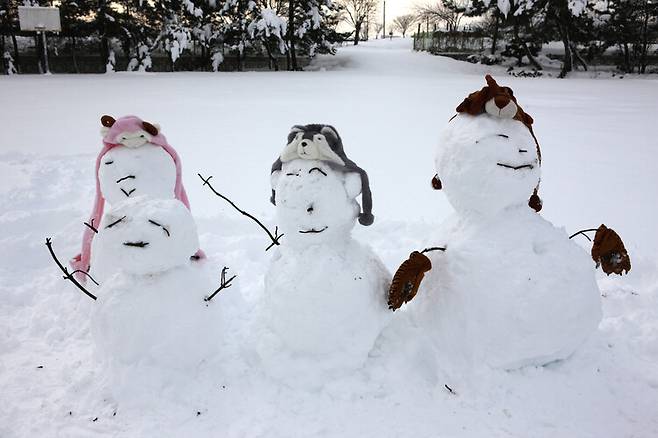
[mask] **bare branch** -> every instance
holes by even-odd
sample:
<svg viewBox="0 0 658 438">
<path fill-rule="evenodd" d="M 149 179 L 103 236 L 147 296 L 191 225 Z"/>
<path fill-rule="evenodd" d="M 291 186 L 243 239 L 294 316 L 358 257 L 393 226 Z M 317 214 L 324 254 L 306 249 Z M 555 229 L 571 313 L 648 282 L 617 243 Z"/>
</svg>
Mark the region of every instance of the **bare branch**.
<svg viewBox="0 0 658 438">
<path fill-rule="evenodd" d="M 79 289 L 88 296 L 94 300 L 97 300 L 97 297 L 88 291 L 74 278 L 74 274 L 81 271 L 74 271 L 73 273 L 69 273 L 67 269 L 61 263 L 56 256 L 52 247 L 52 239 L 47 237 L 45 243 L 53 259 L 61 271 L 65 274 L 63 278 L 70 281 Z M 92 277 L 92 281 L 97 284 L 97 283 Z M 86 272 L 85 274 L 91 278 Z"/>
<path fill-rule="evenodd" d="M 234 275 L 226 281 L 226 273 L 229 268 L 225 266 L 222 270 L 221 273 L 220 283 L 220 287 L 213 292 L 210 296 L 204 298 L 204 301 L 208 302 L 214 298 L 219 292 L 230 287 L 231 287 L 231 283 L 238 275 Z"/>
<path fill-rule="evenodd" d="M 207 185 L 213 193 L 227 202 L 235 209 L 243 215 L 249 218 L 258 224 L 267 234 L 273 243 L 267 247 L 266 251 L 273 247 L 275 245 L 280 245 L 279 239 L 285 234 L 278 235 L 278 227 L 276 227 L 274 235 L 254 216 L 239 208 L 235 203 L 225 196 L 215 190 L 213 186 L 209 182 L 212 177 L 204 178 L 201 174 L 197 174 L 203 182 L 203 186 Z"/>
<path fill-rule="evenodd" d="M 90 222 L 91 223 L 83 222 L 85 226 L 86 226 L 96 233 L 97 235 L 98 233 L 98 229 L 94 227 L 94 219 L 91 219 Z"/>
<path fill-rule="evenodd" d="M 592 239 L 584 233 L 588 233 L 587 232 L 597 231 L 597 229 L 583 229 L 569 236 L 569 239 L 571 239 L 578 235 L 582 235 L 588 239 L 591 243 Z"/>
</svg>

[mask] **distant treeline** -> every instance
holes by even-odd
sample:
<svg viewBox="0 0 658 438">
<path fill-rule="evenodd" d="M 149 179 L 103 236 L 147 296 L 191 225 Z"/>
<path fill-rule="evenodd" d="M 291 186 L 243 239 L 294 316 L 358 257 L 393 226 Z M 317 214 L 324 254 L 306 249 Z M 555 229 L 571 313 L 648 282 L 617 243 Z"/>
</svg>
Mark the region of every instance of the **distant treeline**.
<svg viewBox="0 0 658 438">
<path fill-rule="evenodd" d="M 577 65 L 587 68 L 587 63 L 616 47 L 620 60 L 618 67 L 624 72 L 646 73 L 648 65 L 655 59 L 658 41 L 658 0 L 500 0 L 496 1 L 480 0 L 440 0 L 439 2 L 417 7 L 416 20 L 419 30 L 423 30 L 425 35 L 433 35 L 430 31 L 438 26 L 458 38 L 464 38 L 462 31 L 466 30 L 466 39 L 486 37 L 488 53 L 517 58 L 520 65 L 525 58 L 536 70 L 542 68 L 536 57 L 543 45 L 552 41 L 561 41 L 563 49 L 561 77 L 565 75 Z M 446 37 L 435 35 L 433 40 Z"/>
<path fill-rule="evenodd" d="M 335 45 L 345 37 L 335 30 L 340 18 L 340 6 L 330 0 L 104 0 L 62 0 L 59 5 L 63 31 L 57 35 L 48 33 L 49 64 L 54 72 L 101 72 L 117 70 L 146 71 L 206 70 L 210 71 L 256 69 L 264 68 L 298 70 L 308 63 L 308 59 L 319 53 L 334 53 Z M 42 40 L 33 33 L 21 32 L 18 19 L 18 6 L 25 4 L 16 0 L 0 0 L 0 71 L 5 73 L 38 72 L 44 69 Z M 50 2 L 41 1 L 31 3 L 36 6 L 51 6 Z"/>
</svg>

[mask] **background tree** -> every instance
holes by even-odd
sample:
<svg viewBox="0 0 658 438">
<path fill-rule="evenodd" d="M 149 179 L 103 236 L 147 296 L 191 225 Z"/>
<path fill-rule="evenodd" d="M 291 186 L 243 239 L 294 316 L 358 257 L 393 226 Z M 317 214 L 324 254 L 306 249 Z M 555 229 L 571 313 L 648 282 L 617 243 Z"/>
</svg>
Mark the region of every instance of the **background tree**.
<svg viewBox="0 0 658 438">
<path fill-rule="evenodd" d="M 415 22 L 416 18 L 413 14 L 406 14 L 397 17 L 392 21 L 396 29 L 401 33 L 404 38 L 407 31 L 411 26 Z"/>
<path fill-rule="evenodd" d="M 365 30 L 364 23 L 371 21 L 375 16 L 377 9 L 377 0 L 341 0 L 341 4 L 343 8 L 343 20 L 352 27 L 354 28 L 354 45 L 358 45 L 363 31 Z"/>
</svg>

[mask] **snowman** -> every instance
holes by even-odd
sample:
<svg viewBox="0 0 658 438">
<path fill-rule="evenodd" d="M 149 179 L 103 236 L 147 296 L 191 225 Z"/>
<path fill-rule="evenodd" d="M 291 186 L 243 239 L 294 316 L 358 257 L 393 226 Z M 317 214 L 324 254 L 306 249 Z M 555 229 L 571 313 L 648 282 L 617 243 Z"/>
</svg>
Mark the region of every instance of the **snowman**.
<svg viewBox="0 0 658 438">
<path fill-rule="evenodd" d="M 601 317 L 600 295 L 591 262 L 583 249 L 570 240 L 564 230 L 557 228 L 538 214 L 542 204 L 538 194 L 541 158 L 539 147 L 531 127 L 532 119 L 518 105 L 511 89 L 499 86 L 487 75 L 487 86 L 466 98 L 442 135 L 436 157 L 437 176 L 433 180 L 434 188 L 443 190 L 456 212 L 440 226 L 424 254 L 415 252 L 396 274 L 391 291 L 392 302 L 408 301 L 418 289 L 417 298 L 407 307 L 420 328 L 432 339 L 438 351 L 438 359 L 444 367 L 462 371 L 482 364 L 501 369 L 512 369 L 528 365 L 541 365 L 569 357 L 597 327 Z"/>
<path fill-rule="evenodd" d="M 158 126 L 142 120 L 135 116 L 125 116 L 117 120 L 106 115 L 101 118 L 103 141 L 104 146 L 96 159 L 96 197 L 91 215 L 84 233 L 81 253 L 71 260 L 71 265 L 75 270 L 90 271 L 92 246 L 97 227 L 103 217 L 106 203 L 110 206 L 125 200 L 145 195 L 153 198 L 168 199 L 178 199 L 189 209 L 189 202 L 182 181 L 181 162 L 174 148 L 170 146 Z M 198 252 L 196 256 L 203 257 L 203 252 Z"/>
<path fill-rule="evenodd" d="M 271 262 L 265 278 L 265 290 L 260 319 L 269 335 L 263 336 L 260 352 L 269 372 L 275 375 L 290 374 L 290 366 L 297 367 L 300 373 L 293 373 L 299 381 L 313 371 L 315 379 L 325 372 L 330 374 L 360 367 L 364 362 L 379 333 L 391 314 L 386 307 L 386 291 L 391 277 L 380 260 L 369 247 L 356 241 L 350 234 L 362 209 L 356 199 L 362 191 L 363 178 L 359 172 L 345 171 L 344 167 L 332 161 L 316 158 L 304 158 L 305 154 L 283 160 L 280 164 L 280 170 L 274 170 L 271 179 L 273 192 L 276 196 L 276 211 L 279 227 L 285 236 Z M 308 125 L 295 130 L 305 129 L 308 144 L 305 150 L 313 149 L 312 142 L 335 144 L 341 140 L 333 128 L 322 125 Z"/>
<path fill-rule="evenodd" d="M 225 329 L 226 313 L 235 301 L 236 289 L 218 295 L 210 303 L 206 298 L 218 287 L 211 279 L 205 266 L 190 262 L 189 254 L 195 253 L 199 246 L 195 223 L 188 209 L 180 201 L 173 199 L 161 200 L 144 197 L 134 197 L 116 204 L 105 214 L 100 224 L 93 256 L 94 264 L 103 267 L 103 279 L 97 292 L 98 298 L 92 314 L 92 333 L 98 355 L 104 365 L 115 393 L 129 391 L 137 385 L 154 387 L 175 376 L 193 375 L 200 366 L 218 353 L 221 337 Z M 224 288 L 232 286 L 221 282 Z"/>
</svg>

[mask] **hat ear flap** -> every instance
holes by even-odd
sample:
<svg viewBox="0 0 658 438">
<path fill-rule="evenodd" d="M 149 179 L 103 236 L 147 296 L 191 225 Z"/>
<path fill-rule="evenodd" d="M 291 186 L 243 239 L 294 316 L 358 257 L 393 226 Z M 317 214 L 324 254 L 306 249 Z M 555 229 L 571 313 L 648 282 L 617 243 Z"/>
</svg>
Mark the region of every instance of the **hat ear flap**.
<svg viewBox="0 0 658 438">
<path fill-rule="evenodd" d="M 535 212 L 539 213 L 542 209 L 543 205 L 543 201 L 541 199 L 538 194 L 538 188 L 535 188 L 535 189 L 529 200 L 528 204 Z"/>
<path fill-rule="evenodd" d="M 442 183 L 438 176 L 438 174 L 437 174 L 432 178 L 431 182 L 432 188 L 435 190 L 441 190 L 442 188 Z"/>
</svg>

